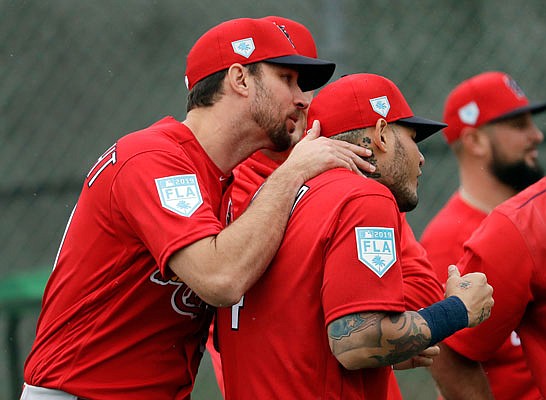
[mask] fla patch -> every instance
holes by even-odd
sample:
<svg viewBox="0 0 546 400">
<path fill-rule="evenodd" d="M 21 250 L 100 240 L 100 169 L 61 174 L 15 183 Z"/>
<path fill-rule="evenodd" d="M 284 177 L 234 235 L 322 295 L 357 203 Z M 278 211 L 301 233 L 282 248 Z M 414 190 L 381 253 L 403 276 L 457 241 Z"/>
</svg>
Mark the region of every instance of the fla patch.
<svg viewBox="0 0 546 400">
<path fill-rule="evenodd" d="M 355 227 L 358 258 L 363 264 L 381 278 L 397 260 L 394 232 L 394 228 L 376 227 Z"/>
<path fill-rule="evenodd" d="M 199 187 L 198 181 L 195 174 L 189 174 L 187 175 L 180 175 L 154 179 L 156 184 L 161 204 L 163 207 L 182 216 L 189 217 L 196 211 L 203 202 Z"/>
</svg>

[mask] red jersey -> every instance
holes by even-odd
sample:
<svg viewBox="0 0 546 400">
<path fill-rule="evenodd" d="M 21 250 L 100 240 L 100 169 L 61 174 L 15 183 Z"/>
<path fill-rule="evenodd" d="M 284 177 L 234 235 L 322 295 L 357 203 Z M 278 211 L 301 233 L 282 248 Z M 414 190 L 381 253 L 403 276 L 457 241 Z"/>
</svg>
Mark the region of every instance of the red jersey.
<svg viewBox="0 0 546 400">
<path fill-rule="evenodd" d="M 461 331 L 446 340 L 447 344 L 461 354 L 471 359 L 481 361 L 490 360 L 515 329 L 521 339 L 523 352 L 535 383 L 542 395 L 546 397 L 546 371 L 543 365 L 546 358 L 546 271 L 546 241 L 546 177 L 539 181 L 495 208 L 466 243 L 464 247 L 464 255 L 458 263 L 464 274 L 476 271 L 485 273 L 494 290 L 495 304 L 489 319 L 477 327 Z M 515 398 L 522 398 L 519 393 Z"/>
<path fill-rule="evenodd" d="M 463 244 L 472 234 L 486 217 L 486 213 L 470 206 L 462 199 L 457 191 L 436 216 L 431 221 L 424 231 L 421 240 L 428 253 L 429 258 L 441 280 L 445 281 L 447 277 L 447 266 L 459 260 L 463 253 Z M 542 399 L 529 371 L 517 334 L 513 333 L 503 343 L 488 359 L 481 360 L 495 398 L 499 400 L 531 400 Z M 496 302 L 499 290 L 494 286 L 494 297 Z"/>
<path fill-rule="evenodd" d="M 403 213 L 401 229 L 401 251 L 402 273 L 404 278 L 406 307 L 410 310 L 417 310 L 443 299 L 443 289 L 426 257 L 426 253 L 416 239 Z M 236 168 L 233 172 L 235 180 L 226 193 L 224 198 L 222 215 L 227 215 L 226 224 L 238 217 L 246 208 L 256 192 L 270 174 L 279 166 L 280 162 L 271 159 L 259 151 L 251 156 Z M 220 389 L 223 394 L 224 386 L 220 355 L 212 345 L 212 328 L 207 345 Z M 391 375 L 388 400 L 401 400 L 402 398 L 394 375 Z"/>
<path fill-rule="evenodd" d="M 238 305 L 217 311 L 220 353 L 222 357 L 226 399 L 260 399 L 283 398 L 314 399 L 318 398 L 341 399 L 385 399 L 392 374 L 391 367 L 349 371 L 344 369 L 333 355 L 329 347 L 326 328 L 334 320 L 348 314 L 369 311 L 403 312 L 405 308 L 402 276 L 399 258 L 400 229 L 401 219 L 394 198 L 387 188 L 373 180 L 363 178 L 345 169 L 335 169 L 324 173 L 306 183 L 300 191 L 281 246 L 271 265 L 262 277 L 245 295 Z"/>
<path fill-rule="evenodd" d="M 61 390 L 84 398 L 99 399 L 157 400 L 189 399 L 204 347 L 211 312 L 203 301 L 170 271 L 167 262 L 174 252 L 202 238 L 219 233 L 222 228 L 218 218 L 224 178 L 221 172 L 203 150 L 189 129 L 169 116 L 146 129 L 124 136 L 102 156 L 86 177 L 80 197 L 71 217 L 52 273 L 45 291 L 34 344 L 25 365 L 25 381 L 32 385 Z"/>
</svg>

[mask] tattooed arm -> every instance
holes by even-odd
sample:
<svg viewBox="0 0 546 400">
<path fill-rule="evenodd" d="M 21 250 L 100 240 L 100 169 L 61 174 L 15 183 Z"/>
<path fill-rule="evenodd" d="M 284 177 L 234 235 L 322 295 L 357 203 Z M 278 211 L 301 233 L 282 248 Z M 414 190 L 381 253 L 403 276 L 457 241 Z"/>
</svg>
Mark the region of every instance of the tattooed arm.
<svg viewBox="0 0 546 400">
<path fill-rule="evenodd" d="M 417 355 L 429 346 L 431 334 L 426 321 L 416 312 L 411 311 L 402 313 L 389 313 L 373 312 L 349 314 L 334 321 L 328 326 L 328 334 L 330 346 L 333 354 L 344 367 L 351 370 L 355 369 L 379 367 L 395 364 Z"/>
<path fill-rule="evenodd" d="M 459 329 L 475 326 L 487 319 L 493 305 L 492 288 L 487 282 L 485 275 L 480 273 L 472 273 L 461 277 L 456 266 L 450 266 L 448 280 L 446 284 L 446 299 L 426 308 L 433 318 L 428 318 L 424 313 L 409 311 L 401 313 L 392 313 L 379 311 L 354 313 L 343 316 L 331 322 L 327 328 L 330 347 L 334 355 L 343 366 L 348 369 L 370 368 L 391 365 L 407 360 L 417 355 L 427 348 Z M 452 300 L 454 295 L 458 298 L 464 306 L 452 307 L 447 301 Z M 460 322 L 461 307 L 464 320 L 462 326 Z M 446 307 L 437 307 L 442 303 L 448 304 Z M 432 326 L 429 321 L 435 321 Z"/>
</svg>

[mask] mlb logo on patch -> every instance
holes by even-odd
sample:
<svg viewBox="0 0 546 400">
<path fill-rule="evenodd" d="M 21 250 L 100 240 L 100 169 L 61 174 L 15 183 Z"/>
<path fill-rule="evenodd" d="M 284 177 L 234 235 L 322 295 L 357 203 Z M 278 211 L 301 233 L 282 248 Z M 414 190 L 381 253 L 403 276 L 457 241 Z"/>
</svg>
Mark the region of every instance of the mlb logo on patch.
<svg viewBox="0 0 546 400">
<path fill-rule="evenodd" d="M 192 215 L 199 207 L 203 203 L 197 179 L 195 174 L 173 176 L 155 179 L 156 185 L 161 203 L 163 207 L 182 216 L 188 217 Z"/>
<path fill-rule="evenodd" d="M 384 275 L 397 260 L 394 233 L 394 228 L 374 227 L 356 227 L 355 230 L 357 246 L 358 258 L 364 265 L 370 269 L 380 277 Z"/>
<path fill-rule="evenodd" d="M 370 99 L 370 103 L 374 111 L 384 117 L 386 117 L 388 113 L 390 110 L 390 104 L 388 100 L 387 96 L 382 96 L 376 98 Z"/>
<path fill-rule="evenodd" d="M 255 49 L 255 46 L 252 38 L 247 38 L 241 40 L 235 41 L 231 43 L 234 52 L 248 59 Z"/>
</svg>

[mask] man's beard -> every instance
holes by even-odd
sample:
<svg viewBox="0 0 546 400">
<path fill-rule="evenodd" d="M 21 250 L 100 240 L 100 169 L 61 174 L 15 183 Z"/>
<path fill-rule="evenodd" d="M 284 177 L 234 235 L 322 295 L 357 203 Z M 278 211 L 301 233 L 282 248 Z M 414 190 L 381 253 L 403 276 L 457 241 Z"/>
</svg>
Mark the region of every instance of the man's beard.
<svg viewBox="0 0 546 400">
<path fill-rule="evenodd" d="M 278 152 L 288 150 L 292 145 L 292 139 L 288 131 L 285 121 L 280 119 L 275 118 L 279 116 L 278 112 L 273 103 L 271 93 L 262 85 L 261 80 L 257 80 L 257 90 L 256 99 L 251 108 L 251 115 L 256 124 L 266 132 L 270 140 L 274 146 L 273 150 Z"/>
<path fill-rule="evenodd" d="M 493 157 L 490 165 L 490 169 L 493 175 L 500 181 L 516 191 L 519 192 L 541 179 L 544 175 L 543 168 L 538 163 L 533 166 L 529 166 L 523 159 L 512 163 L 508 163 L 501 160 L 495 148 L 493 148 Z"/>
<path fill-rule="evenodd" d="M 401 145 L 399 137 L 395 135 L 395 153 L 393 162 L 386 169 L 385 178 L 376 179 L 389 188 L 395 199 L 400 212 L 409 212 L 416 208 L 418 201 L 418 196 L 417 191 L 412 189 L 408 184 L 409 178 L 408 174 L 405 168 L 408 164 L 408 156 L 405 149 Z"/>
</svg>

